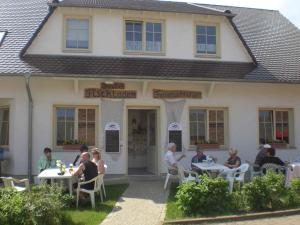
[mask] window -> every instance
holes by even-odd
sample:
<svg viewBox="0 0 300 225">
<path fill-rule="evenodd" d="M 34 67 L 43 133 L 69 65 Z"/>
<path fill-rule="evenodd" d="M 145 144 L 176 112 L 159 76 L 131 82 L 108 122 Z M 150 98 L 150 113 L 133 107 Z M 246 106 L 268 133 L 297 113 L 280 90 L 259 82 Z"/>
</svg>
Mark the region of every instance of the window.
<svg viewBox="0 0 300 225">
<path fill-rule="evenodd" d="M 90 20 L 88 19 L 79 19 L 67 18 L 66 21 L 66 29 L 65 48 L 67 49 L 71 49 L 88 50 L 90 47 Z"/>
<path fill-rule="evenodd" d="M 194 145 L 198 143 L 216 143 L 220 145 L 226 145 L 227 140 L 226 139 L 226 135 L 227 131 L 226 129 L 227 125 L 226 124 L 226 120 L 227 110 L 223 109 L 191 109 L 189 114 L 190 126 L 190 144 Z"/>
<path fill-rule="evenodd" d="M 291 122 L 293 118 L 292 114 L 292 110 L 281 110 L 265 109 L 267 110 L 261 109 L 263 110 L 259 110 L 259 142 L 260 144 L 271 143 L 275 141 L 284 142 L 288 144 L 291 143 L 292 135 L 291 137 L 292 130 L 292 126 Z"/>
<path fill-rule="evenodd" d="M 216 25 L 208 25 L 210 26 L 204 25 L 196 25 L 196 53 L 200 55 L 217 55 L 218 52 L 217 51 L 218 46 L 217 45 L 217 36 L 218 30 Z"/>
<path fill-rule="evenodd" d="M 163 24 L 160 22 L 131 21 L 127 20 L 129 21 L 125 21 L 126 32 L 125 37 L 125 45 L 126 51 L 137 52 L 146 52 L 159 53 L 163 51 Z"/>
<path fill-rule="evenodd" d="M 65 141 L 76 140 L 83 141 L 89 145 L 95 145 L 96 143 L 95 138 L 96 140 L 96 108 L 84 107 L 58 107 L 55 109 L 56 117 L 56 146 L 62 146 Z"/>
<path fill-rule="evenodd" d="M 9 109 L 7 108 L 0 108 L 0 146 L 8 146 L 9 144 Z"/>
<path fill-rule="evenodd" d="M 7 32 L 5 31 L 0 31 L 0 48 L 3 42 L 4 42 L 4 38 L 5 38 Z"/>
</svg>

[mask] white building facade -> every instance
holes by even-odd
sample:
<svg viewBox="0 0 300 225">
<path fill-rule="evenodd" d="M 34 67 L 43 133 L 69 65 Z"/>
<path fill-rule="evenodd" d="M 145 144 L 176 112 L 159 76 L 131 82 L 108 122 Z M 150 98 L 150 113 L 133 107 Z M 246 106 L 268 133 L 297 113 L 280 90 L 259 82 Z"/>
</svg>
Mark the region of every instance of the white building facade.
<svg viewBox="0 0 300 225">
<path fill-rule="evenodd" d="M 218 163 L 226 162 L 229 147 L 237 148 L 242 161 L 253 161 L 261 144 L 276 142 L 277 153 L 283 160 L 292 161 L 300 156 L 300 77 L 299 66 L 291 59 L 276 60 L 272 58 L 271 40 L 267 43 L 261 40 L 267 29 L 251 30 L 256 21 L 246 20 L 246 13 L 258 14 L 265 23 L 273 12 L 281 20 L 287 21 L 278 12 L 249 9 L 240 12 L 238 8 L 230 8 L 231 12 L 206 6 L 172 3 L 168 5 L 155 1 L 151 7 L 145 4 L 139 9 L 127 7 L 116 8 L 112 5 L 105 8 L 98 5 L 78 6 L 76 1 L 51 2 L 49 11 L 44 9 L 46 1 L 38 0 L 44 14 L 24 39 L 16 65 L 8 63 L 9 56 L 0 64 L 0 144 L 8 158 L 2 165 L 2 173 L 12 175 L 38 175 L 37 163 L 45 147 L 52 147 L 54 157 L 71 164 L 80 150 L 76 147 L 67 149 L 67 142 L 78 140 L 101 149 L 103 158 L 108 167 L 107 174 L 162 174 L 167 171 L 164 159 L 167 143 L 173 140 L 178 146 L 178 155 L 187 154 L 182 163 L 186 168 L 190 168 L 190 162 L 197 144 L 201 145 L 206 153 L 218 158 Z M 12 28 L 7 28 L 0 52 L 12 47 L 10 32 L 18 33 Z M 294 36 L 299 44 L 300 30 L 287 23 L 293 28 Z M 291 50 L 289 57 L 299 59 L 299 53 Z M 173 132 L 170 124 L 178 125 Z M 181 8 L 174 11 L 173 5 Z"/>
</svg>

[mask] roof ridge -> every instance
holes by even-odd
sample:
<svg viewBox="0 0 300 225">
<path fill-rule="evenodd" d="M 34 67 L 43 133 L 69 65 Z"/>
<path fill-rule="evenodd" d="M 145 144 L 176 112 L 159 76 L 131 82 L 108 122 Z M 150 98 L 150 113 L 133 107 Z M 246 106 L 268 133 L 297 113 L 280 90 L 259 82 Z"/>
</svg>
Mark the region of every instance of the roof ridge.
<svg viewBox="0 0 300 225">
<path fill-rule="evenodd" d="M 225 7 L 235 8 L 250 9 L 256 10 L 269 11 L 279 12 L 279 9 L 266 9 L 254 7 L 245 7 L 241 6 L 225 5 L 210 4 L 204 3 L 194 3 L 194 4 L 202 6 L 210 6 Z M 168 0 L 166 1 L 171 1 L 169 0 Z M 158 0 L 160 1 L 162 0 Z"/>
</svg>

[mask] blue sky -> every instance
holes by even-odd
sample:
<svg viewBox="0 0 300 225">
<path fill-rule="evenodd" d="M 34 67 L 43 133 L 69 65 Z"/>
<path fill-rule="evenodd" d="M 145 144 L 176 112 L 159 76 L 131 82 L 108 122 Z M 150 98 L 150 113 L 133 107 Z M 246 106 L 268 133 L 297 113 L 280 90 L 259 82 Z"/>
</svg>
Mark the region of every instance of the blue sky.
<svg viewBox="0 0 300 225">
<path fill-rule="evenodd" d="M 210 4 L 227 5 L 236 6 L 249 7 L 256 8 L 271 9 L 278 10 L 294 24 L 299 28 L 300 28 L 300 0 L 172 0 L 175 1 L 189 2 L 200 3 Z"/>
</svg>

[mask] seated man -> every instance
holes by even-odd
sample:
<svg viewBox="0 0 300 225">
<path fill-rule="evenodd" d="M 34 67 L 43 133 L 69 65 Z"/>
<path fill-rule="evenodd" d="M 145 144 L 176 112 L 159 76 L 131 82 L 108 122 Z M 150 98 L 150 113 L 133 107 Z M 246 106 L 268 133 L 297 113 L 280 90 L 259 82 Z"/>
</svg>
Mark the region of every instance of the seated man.
<svg viewBox="0 0 300 225">
<path fill-rule="evenodd" d="M 231 148 L 229 151 L 229 156 L 230 156 L 227 161 L 226 161 L 224 165 L 231 169 L 240 167 L 241 163 L 241 160 L 237 155 L 238 152 L 237 149 L 235 149 Z"/>
<path fill-rule="evenodd" d="M 271 146 L 272 145 L 267 144 L 263 145 L 263 148 L 259 151 L 257 155 L 254 163 L 257 165 L 260 165 L 262 160 L 267 156 L 267 152 L 269 148 L 270 150 Z"/>
<path fill-rule="evenodd" d="M 267 151 L 267 155 L 262 159 L 259 165 L 261 168 L 264 164 L 269 163 L 275 164 L 277 165 L 284 166 L 285 164 L 280 158 L 275 156 L 275 149 L 273 148 L 269 148 Z"/>
<path fill-rule="evenodd" d="M 177 165 L 180 160 L 186 156 L 184 154 L 182 155 L 177 159 L 175 157 L 176 148 L 176 144 L 174 143 L 169 143 L 168 146 L 168 150 L 166 154 L 165 155 L 165 160 L 167 163 L 169 168 L 169 173 L 174 174 L 172 175 L 177 175 Z"/>
<path fill-rule="evenodd" d="M 205 160 L 207 160 L 207 156 L 204 154 L 202 149 L 198 148 L 197 147 L 196 154 L 192 159 L 191 162 L 191 166 L 192 170 L 198 173 L 199 174 L 203 173 L 202 172 L 201 169 L 200 169 L 192 164 L 195 163 L 201 163 Z"/>
<path fill-rule="evenodd" d="M 83 152 L 81 155 L 81 162 L 78 168 L 74 174 L 72 175 L 76 176 L 80 176 L 83 175 L 83 179 L 84 181 L 88 181 L 98 176 L 98 172 L 97 165 L 90 160 L 90 154 L 87 152 Z M 94 182 L 86 184 L 85 184 L 80 187 L 82 188 L 92 190 L 94 189 Z M 74 188 L 77 188 L 77 185 L 75 184 Z"/>
<path fill-rule="evenodd" d="M 46 169 L 53 167 L 55 167 L 56 163 L 56 160 L 52 158 L 52 153 L 51 155 L 52 150 L 50 148 L 46 147 L 43 152 L 44 152 L 43 156 L 39 159 L 38 164 L 38 168 L 39 172 L 41 172 Z"/>
</svg>

